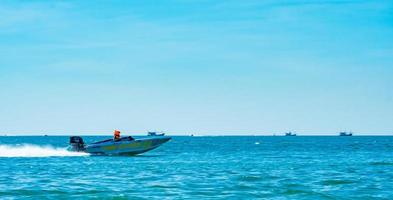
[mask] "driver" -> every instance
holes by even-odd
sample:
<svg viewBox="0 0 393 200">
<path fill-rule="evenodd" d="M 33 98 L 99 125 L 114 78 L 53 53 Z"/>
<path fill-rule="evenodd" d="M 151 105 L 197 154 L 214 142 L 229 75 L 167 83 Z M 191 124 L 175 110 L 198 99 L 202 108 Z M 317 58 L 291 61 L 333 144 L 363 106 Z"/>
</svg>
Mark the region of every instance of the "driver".
<svg viewBox="0 0 393 200">
<path fill-rule="evenodd" d="M 116 130 L 114 132 L 114 139 L 115 141 L 120 139 L 120 131 Z"/>
</svg>

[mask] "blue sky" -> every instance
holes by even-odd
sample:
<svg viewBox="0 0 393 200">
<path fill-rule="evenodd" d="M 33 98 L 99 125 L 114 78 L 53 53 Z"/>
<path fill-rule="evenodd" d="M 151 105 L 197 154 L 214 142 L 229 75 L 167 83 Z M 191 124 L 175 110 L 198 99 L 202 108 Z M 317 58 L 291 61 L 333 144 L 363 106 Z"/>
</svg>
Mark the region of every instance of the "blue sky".
<svg viewBox="0 0 393 200">
<path fill-rule="evenodd" d="M 76 1 L 0 1 L 0 134 L 110 134 L 115 128 L 127 133 L 140 133 L 150 130 L 161 130 L 176 134 L 270 134 L 291 131 L 306 134 L 334 134 L 345 129 L 364 134 L 393 134 L 393 1 L 330 1 L 279 1 L 230 1 L 179 1 L 175 0 L 149 1 Z"/>
</svg>

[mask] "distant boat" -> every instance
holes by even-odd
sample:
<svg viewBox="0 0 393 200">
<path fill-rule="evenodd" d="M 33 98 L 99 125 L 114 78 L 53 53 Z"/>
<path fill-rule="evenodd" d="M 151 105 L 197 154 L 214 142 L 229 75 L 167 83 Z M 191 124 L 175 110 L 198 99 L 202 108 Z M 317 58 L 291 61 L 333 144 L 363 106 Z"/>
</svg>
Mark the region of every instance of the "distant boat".
<svg viewBox="0 0 393 200">
<path fill-rule="evenodd" d="M 162 132 L 163 133 L 152 132 L 148 132 L 148 136 L 163 136 L 166 134 Z"/>
<path fill-rule="evenodd" d="M 285 136 L 295 136 L 297 135 L 291 132 L 287 132 L 286 134 L 285 132 Z"/>
<path fill-rule="evenodd" d="M 352 136 L 353 135 L 352 132 L 346 133 L 348 132 L 340 132 L 339 136 Z"/>
</svg>

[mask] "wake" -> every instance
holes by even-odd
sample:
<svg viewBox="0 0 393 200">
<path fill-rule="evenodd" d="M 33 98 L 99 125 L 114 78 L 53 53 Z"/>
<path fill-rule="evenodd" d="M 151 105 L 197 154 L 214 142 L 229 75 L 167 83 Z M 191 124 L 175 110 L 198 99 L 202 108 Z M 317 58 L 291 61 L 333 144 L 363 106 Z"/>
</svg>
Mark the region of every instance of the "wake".
<svg viewBox="0 0 393 200">
<path fill-rule="evenodd" d="M 78 152 L 72 152 L 68 151 L 64 148 L 56 148 L 52 146 L 42 146 L 30 144 L 24 144 L 20 145 L 0 145 L 0 157 L 56 157 L 81 156 L 85 156 L 89 154 Z"/>
</svg>

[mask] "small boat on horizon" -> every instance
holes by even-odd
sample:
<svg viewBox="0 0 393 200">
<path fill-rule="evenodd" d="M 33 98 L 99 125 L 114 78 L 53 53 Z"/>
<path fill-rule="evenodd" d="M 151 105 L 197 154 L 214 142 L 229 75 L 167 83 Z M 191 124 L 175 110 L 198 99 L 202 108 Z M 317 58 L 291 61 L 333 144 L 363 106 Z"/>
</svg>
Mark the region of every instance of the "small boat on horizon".
<svg viewBox="0 0 393 200">
<path fill-rule="evenodd" d="M 340 131 L 339 136 L 353 136 L 353 133 L 352 132 L 346 133 L 348 132 L 341 132 Z"/>
<path fill-rule="evenodd" d="M 163 132 L 159 132 L 161 133 L 155 132 L 148 132 L 148 134 L 146 135 L 151 136 L 163 136 L 166 134 Z"/>
<path fill-rule="evenodd" d="M 286 134 L 285 132 L 285 136 L 297 136 L 297 134 L 291 132 L 287 132 Z"/>
</svg>

